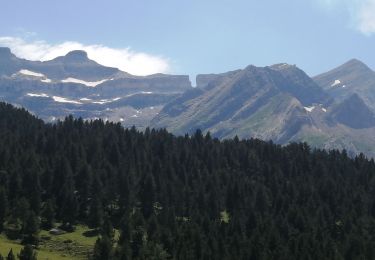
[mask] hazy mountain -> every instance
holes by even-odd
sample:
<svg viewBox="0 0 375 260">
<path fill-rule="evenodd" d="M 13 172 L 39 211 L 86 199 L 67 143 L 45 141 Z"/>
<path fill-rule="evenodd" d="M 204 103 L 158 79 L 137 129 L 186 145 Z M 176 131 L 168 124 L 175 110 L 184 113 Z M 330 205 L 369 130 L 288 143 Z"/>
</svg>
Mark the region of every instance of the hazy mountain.
<svg viewBox="0 0 375 260">
<path fill-rule="evenodd" d="M 145 127 L 164 105 L 186 90 L 191 89 L 191 84 L 188 76 L 158 74 L 147 76 L 134 76 L 115 68 L 107 67 L 89 59 L 86 52 L 77 50 L 49 61 L 31 61 L 18 58 L 7 48 L 0 48 L 0 96 L 1 100 L 26 108 L 46 121 L 54 121 L 70 114 L 87 119 L 101 118 L 107 120 L 121 122 L 126 126 L 132 126 Z"/>
<path fill-rule="evenodd" d="M 206 87 L 199 90 L 189 92 L 165 106 L 161 112 L 153 121 L 153 126 L 166 127 L 176 133 L 192 132 L 197 128 L 209 131 L 220 138 L 236 136 L 243 137 L 255 136 L 267 139 L 287 139 L 304 124 L 308 124 L 309 120 L 304 106 L 308 106 L 318 102 L 327 103 L 329 98 L 306 74 L 293 66 L 286 65 L 284 69 L 276 66 L 261 68 L 253 66 L 249 66 L 245 69 L 212 77 L 213 81 L 206 83 Z M 303 88 L 307 89 L 308 96 L 304 93 Z"/>
<path fill-rule="evenodd" d="M 105 79 L 110 79 L 116 77 L 116 73 L 120 73 L 120 70 L 116 68 L 106 67 L 99 64 L 94 61 L 89 59 L 86 52 L 77 50 L 69 52 L 66 56 L 58 57 L 52 60 L 39 63 L 32 64 L 30 67 L 31 70 L 43 73 L 49 78 L 55 80 L 63 80 L 70 77 L 72 78 L 76 78 L 87 81 L 99 81 Z"/>
<path fill-rule="evenodd" d="M 356 94 L 354 94 L 333 108 L 332 114 L 335 119 L 339 122 L 350 127 L 356 129 L 369 128 L 375 126 L 375 117 L 373 112 L 369 109 L 361 98 Z"/>
<path fill-rule="evenodd" d="M 360 61 L 355 59 L 352 59 L 344 64 L 332 70 L 317 76 L 313 79 L 333 97 L 338 100 L 342 100 L 347 98 L 355 93 L 359 95 L 372 110 L 375 111 L 375 72 L 373 71 L 366 65 Z"/>
<path fill-rule="evenodd" d="M 332 149 L 346 149 L 352 153 L 364 152 L 369 155 L 375 155 L 375 122 L 373 113 L 360 96 L 352 93 L 346 97 L 336 98 L 316 83 L 305 73 L 294 65 L 278 64 L 272 66 L 261 68 L 249 65 L 246 69 L 220 74 L 197 75 L 197 88 L 186 92 L 178 98 L 167 104 L 151 123 L 155 127 L 165 127 L 176 134 L 192 133 L 198 128 L 204 131 L 209 131 L 215 136 L 221 138 L 228 138 L 236 136 L 243 138 L 255 137 L 284 144 L 294 141 L 305 141 L 317 147 Z"/>
</svg>

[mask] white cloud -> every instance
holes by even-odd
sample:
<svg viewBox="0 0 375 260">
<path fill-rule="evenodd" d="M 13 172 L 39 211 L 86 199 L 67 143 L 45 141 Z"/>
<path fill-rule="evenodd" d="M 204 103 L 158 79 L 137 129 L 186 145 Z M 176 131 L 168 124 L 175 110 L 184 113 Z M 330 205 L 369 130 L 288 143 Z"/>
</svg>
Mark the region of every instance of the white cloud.
<svg viewBox="0 0 375 260">
<path fill-rule="evenodd" d="M 11 48 L 12 52 L 19 57 L 31 60 L 39 60 L 43 61 L 50 60 L 58 56 L 62 56 L 73 50 L 83 50 L 87 52 L 89 58 L 94 60 L 103 65 L 108 66 L 115 67 L 132 74 L 137 75 L 147 75 L 157 73 L 166 73 L 170 71 L 169 60 L 163 57 L 135 51 L 129 48 L 112 48 L 101 45 L 86 45 L 78 42 L 70 41 L 57 44 L 50 44 L 44 41 L 28 41 L 24 39 L 15 37 L 0 37 L 0 46 L 5 46 Z"/>
<path fill-rule="evenodd" d="M 370 34 L 375 33 L 375 0 L 367 0 L 362 4 L 359 10 L 357 15 L 358 23 L 358 27 L 360 31 L 364 33 L 369 35 Z"/>
<path fill-rule="evenodd" d="M 345 8 L 350 16 L 352 25 L 353 24 L 354 28 L 358 30 L 362 33 L 366 35 L 370 35 L 375 33 L 375 0 L 313 0 L 329 10 L 333 10 L 337 8 Z"/>
</svg>

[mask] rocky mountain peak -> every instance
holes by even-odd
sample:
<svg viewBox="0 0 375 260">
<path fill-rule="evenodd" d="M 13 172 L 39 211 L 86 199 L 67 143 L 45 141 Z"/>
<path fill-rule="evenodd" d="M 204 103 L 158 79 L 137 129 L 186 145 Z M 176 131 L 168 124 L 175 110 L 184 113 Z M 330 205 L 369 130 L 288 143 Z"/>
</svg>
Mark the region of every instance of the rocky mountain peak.
<svg viewBox="0 0 375 260">
<path fill-rule="evenodd" d="M 280 64 L 275 64 L 270 66 L 271 69 L 276 70 L 278 71 L 287 69 L 296 68 L 296 67 L 297 66 L 286 63 L 278 63 Z"/>
<path fill-rule="evenodd" d="M 85 62 L 89 60 L 87 53 L 88 52 L 86 52 L 82 50 L 73 50 L 75 51 L 71 51 L 64 56 L 66 62 Z"/>
<path fill-rule="evenodd" d="M 0 58 L 4 59 L 5 58 L 9 58 L 13 56 L 14 56 L 11 51 L 10 48 L 6 47 L 0 47 Z"/>
<path fill-rule="evenodd" d="M 352 59 L 350 60 L 339 67 L 338 69 L 340 69 L 344 71 L 359 72 L 372 72 L 372 71 L 366 64 L 361 61 L 357 59 Z"/>
</svg>

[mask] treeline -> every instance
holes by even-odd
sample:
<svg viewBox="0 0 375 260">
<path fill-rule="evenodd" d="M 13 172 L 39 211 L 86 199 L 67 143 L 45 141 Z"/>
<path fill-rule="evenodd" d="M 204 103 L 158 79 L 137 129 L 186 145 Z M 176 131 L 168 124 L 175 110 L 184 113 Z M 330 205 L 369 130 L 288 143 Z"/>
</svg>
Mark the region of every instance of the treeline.
<svg viewBox="0 0 375 260">
<path fill-rule="evenodd" d="M 88 122 L 70 117 L 55 124 L 46 124 L 32 116 L 22 109 L 16 109 L 9 105 L 0 104 L 0 231 L 11 237 L 22 239 L 25 245 L 37 245 L 39 240 L 38 234 L 40 229 L 50 229 L 58 223 L 63 230 L 72 231 L 76 224 L 84 224 L 101 232 L 90 258 L 95 259 L 246 259 L 255 260 L 276 259 L 283 260 L 318 259 L 375 259 L 375 163 L 361 155 L 350 159 L 345 152 L 313 150 L 306 144 L 291 144 L 285 147 L 253 139 L 241 141 L 237 139 L 220 141 L 198 131 L 194 135 L 176 137 L 164 130 L 146 130 L 140 133 L 135 129 L 123 129 L 120 124 L 98 121 Z M 114 227 L 120 231 L 119 238 L 115 237 Z"/>
</svg>

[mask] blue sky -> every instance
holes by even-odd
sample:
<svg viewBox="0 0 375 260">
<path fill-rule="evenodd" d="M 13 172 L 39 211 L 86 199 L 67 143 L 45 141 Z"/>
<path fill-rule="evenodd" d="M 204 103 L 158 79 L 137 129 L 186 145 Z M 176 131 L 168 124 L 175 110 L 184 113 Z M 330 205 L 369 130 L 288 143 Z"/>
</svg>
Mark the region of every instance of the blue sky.
<svg viewBox="0 0 375 260">
<path fill-rule="evenodd" d="M 160 72 L 195 75 L 199 73 L 218 73 L 245 67 L 250 64 L 261 66 L 282 62 L 296 64 L 312 76 L 336 66 L 352 58 L 358 58 L 375 69 L 375 0 L 220 0 L 191 0 L 187 1 L 165 0 L 100 0 L 66 0 L 62 1 L 40 0 L 13 0 L 3 1 L 0 13 L 0 45 L 9 45 L 17 55 L 27 58 L 45 60 L 62 54 L 72 48 L 80 48 L 88 50 L 89 56 L 106 65 L 112 65 L 139 75 Z"/>
</svg>

